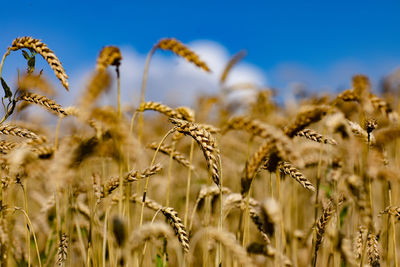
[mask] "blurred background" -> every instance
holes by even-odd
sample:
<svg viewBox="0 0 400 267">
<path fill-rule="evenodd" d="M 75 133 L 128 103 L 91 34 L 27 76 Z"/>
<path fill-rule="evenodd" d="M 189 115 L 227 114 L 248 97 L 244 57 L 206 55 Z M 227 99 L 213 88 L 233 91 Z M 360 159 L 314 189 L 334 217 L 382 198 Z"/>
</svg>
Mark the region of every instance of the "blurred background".
<svg viewBox="0 0 400 267">
<path fill-rule="evenodd" d="M 219 90 L 218 81 L 221 72 L 231 56 L 245 48 L 247 55 L 241 63 L 236 66 L 229 76 L 227 83 L 250 82 L 262 87 L 275 88 L 278 98 L 285 99 L 300 91 L 308 93 L 336 92 L 350 87 L 351 78 L 354 74 L 361 73 L 369 76 L 375 90 L 379 90 L 383 78 L 392 73 L 400 66 L 400 40 L 399 1 L 337 1 L 333 2 L 317 1 L 130 1 L 2 1 L 1 15 L 0 54 L 4 53 L 14 38 L 27 35 L 43 40 L 62 62 L 70 78 L 70 94 L 64 91 L 45 62 L 38 57 L 37 68 L 41 68 L 59 89 L 58 101 L 64 104 L 73 102 L 85 86 L 87 79 L 94 67 L 99 52 L 104 45 L 115 45 L 121 48 L 123 59 L 121 69 L 122 94 L 125 102 L 137 103 L 146 54 L 159 39 L 166 37 L 175 37 L 193 49 L 213 69 L 211 74 L 205 73 L 168 52 L 157 51 L 151 62 L 146 100 L 172 102 L 178 104 L 186 103 L 201 93 L 211 93 Z M 3 76 L 10 85 L 15 84 L 18 69 L 23 70 L 26 64 L 20 51 L 11 53 L 5 63 Z M 114 97 L 115 93 L 110 93 L 109 97 Z"/>
</svg>

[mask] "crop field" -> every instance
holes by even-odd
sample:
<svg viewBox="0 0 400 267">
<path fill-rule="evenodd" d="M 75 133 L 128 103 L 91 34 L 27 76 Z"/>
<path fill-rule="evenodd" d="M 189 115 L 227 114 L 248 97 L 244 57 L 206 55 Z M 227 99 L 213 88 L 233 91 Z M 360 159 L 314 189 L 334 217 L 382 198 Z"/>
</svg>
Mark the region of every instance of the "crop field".
<svg viewBox="0 0 400 267">
<path fill-rule="evenodd" d="M 81 92 L 70 107 L 57 104 L 56 90 L 49 81 L 54 75 L 65 89 L 69 90 L 68 75 L 62 65 L 62 59 L 41 40 L 29 36 L 11 40 L 1 60 L 0 73 L 7 68 L 7 56 L 13 53 L 23 54 L 26 64 L 20 67 L 17 81 L 7 81 L 1 78 L 3 111 L 0 124 L 0 250 L 1 266 L 333 266 L 399 266 L 400 174 L 400 130 L 398 113 L 400 77 L 387 76 L 379 92 L 372 91 L 368 76 L 354 73 L 352 87 L 337 94 L 329 93 L 301 97 L 290 105 L 280 104 L 276 99 L 278 91 L 249 84 L 228 86 L 226 82 L 231 70 L 246 54 L 240 51 L 229 61 L 220 77 L 220 92 L 198 96 L 192 106 L 172 106 L 167 103 L 154 102 L 146 97 L 146 83 L 152 79 L 150 73 L 152 56 L 156 53 L 169 53 L 197 66 L 199 72 L 212 72 L 206 62 L 187 46 L 173 38 L 162 39 L 153 46 L 147 56 L 139 98 L 130 100 L 130 105 L 121 104 L 121 91 L 131 90 L 120 86 L 120 66 L 124 64 L 120 48 L 106 45 L 99 53 L 96 65 L 85 88 L 70 88 Z M 231 103 L 229 96 L 242 90 L 251 91 L 255 97 L 250 103 Z M 117 101 L 99 101 L 107 92 L 116 96 Z M 37 110 L 51 114 L 33 120 L 31 114 Z M 38 60 L 50 66 L 45 72 L 35 67 Z"/>
</svg>

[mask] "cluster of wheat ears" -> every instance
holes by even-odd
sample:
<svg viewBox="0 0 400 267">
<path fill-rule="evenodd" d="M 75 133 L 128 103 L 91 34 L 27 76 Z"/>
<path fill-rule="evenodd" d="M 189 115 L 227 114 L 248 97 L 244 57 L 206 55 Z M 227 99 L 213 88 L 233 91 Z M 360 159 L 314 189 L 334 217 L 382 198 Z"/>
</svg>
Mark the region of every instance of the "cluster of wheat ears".
<svg viewBox="0 0 400 267">
<path fill-rule="evenodd" d="M 229 61 L 219 81 L 221 90 L 214 95 L 199 95 L 196 108 L 172 106 L 145 100 L 146 83 L 152 55 L 159 50 L 169 50 L 207 72 L 212 71 L 198 55 L 176 39 L 162 39 L 151 49 L 146 60 L 140 97 L 130 106 L 121 106 L 120 66 L 123 62 L 119 47 L 105 46 L 99 54 L 95 70 L 74 106 L 63 107 L 50 98 L 56 92 L 43 74 L 35 71 L 35 56 L 40 55 L 49 65 L 65 89 L 69 90 L 68 77 L 59 59 L 45 43 L 31 37 L 22 37 L 14 40 L 3 56 L 0 67 L 0 76 L 7 56 L 20 49 L 27 62 L 27 70 L 19 74 L 15 88 L 11 88 L 2 77 L 4 115 L 0 124 L 0 252 L 1 266 L 318 266 L 398 266 L 399 256 L 397 245 L 400 215 L 399 148 L 400 131 L 398 114 L 392 107 L 397 106 L 398 80 L 387 80 L 381 97 L 373 93 L 368 78 L 363 75 L 354 75 L 351 89 L 332 95 L 303 97 L 287 108 L 274 103 L 272 90 L 251 85 L 245 90 L 252 90 L 255 99 L 239 111 L 227 102 L 228 95 L 242 86 L 226 85 L 229 72 L 245 55 L 242 51 Z M 110 88 L 117 88 L 117 104 L 101 106 L 98 100 Z M 32 114 L 32 105 L 37 105 L 52 113 L 54 117 Z"/>
</svg>

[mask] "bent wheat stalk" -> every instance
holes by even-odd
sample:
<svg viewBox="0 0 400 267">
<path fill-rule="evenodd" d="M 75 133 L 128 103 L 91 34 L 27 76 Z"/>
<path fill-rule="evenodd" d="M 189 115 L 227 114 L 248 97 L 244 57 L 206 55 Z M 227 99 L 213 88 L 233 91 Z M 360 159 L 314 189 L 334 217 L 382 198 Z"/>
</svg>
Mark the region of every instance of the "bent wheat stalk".
<svg viewBox="0 0 400 267">
<path fill-rule="evenodd" d="M 68 77 L 60 61 L 51 49 L 48 48 L 46 44 L 42 43 L 39 39 L 35 39 L 31 37 L 25 37 L 17 38 L 13 40 L 12 44 L 7 50 L 3 57 L 2 62 L 0 66 L 0 78 L 1 76 L 1 72 L 5 58 L 5 57 L 9 55 L 11 51 L 16 51 L 20 49 L 26 48 L 31 49 L 42 56 L 48 63 L 63 86 L 67 91 L 69 90 Z"/>
</svg>

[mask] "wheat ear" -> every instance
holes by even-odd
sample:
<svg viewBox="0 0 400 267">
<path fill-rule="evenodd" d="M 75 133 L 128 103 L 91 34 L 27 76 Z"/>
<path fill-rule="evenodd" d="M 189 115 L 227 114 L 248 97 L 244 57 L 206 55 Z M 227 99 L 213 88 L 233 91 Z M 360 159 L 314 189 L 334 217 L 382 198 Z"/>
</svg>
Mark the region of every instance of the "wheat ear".
<svg viewBox="0 0 400 267">
<path fill-rule="evenodd" d="M 64 266 L 67 259 L 68 251 L 68 237 L 65 233 L 61 235 L 58 251 L 57 262 L 58 266 Z"/>
<path fill-rule="evenodd" d="M 53 100 L 50 99 L 45 96 L 34 93 L 25 92 L 16 99 L 19 101 L 24 101 L 36 104 L 44 107 L 48 110 L 58 115 L 65 116 L 67 116 L 67 114 L 63 108 Z"/>
<path fill-rule="evenodd" d="M 213 137 L 209 132 L 199 125 L 197 124 L 182 120 L 170 118 L 170 120 L 175 126 L 177 131 L 184 134 L 192 137 L 198 144 L 203 152 L 205 158 L 213 180 L 216 185 L 220 187 L 220 158 L 219 151 L 217 147 L 216 143 Z"/>
<path fill-rule="evenodd" d="M 100 52 L 100 53 L 97 59 L 97 64 L 96 68 L 99 70 L 105 70 L 109 65 L 113 65 L 114 66 L 119 67 L 122 56 L 119 48 L 115 46 L 105 46 Z"/>
<path fill-rule="evenodd" d="M 303 111 L 299 112 L 296 117 L 295 121 L 287 126 L 284 131 L 286 135 L 290 136 L 288 137 L 293 137 L 296 133 L 311 124 L 319 121 L 326 115 L 329 109 L 329 107 L 320 105 L 321 106 L 312 106 Z"/>
<path fill-rule="evenodd" d="M 313 184 L 298 170 L 290 163 L 288 162 L 280 161 L 278 165 L 280 171 L 288 175 L 294 179 L 299 183 L 305 188 L 313 192 L 315 192 L 315 188 Z"/>
<path fill-rule="evenodd" d="M 247 51 L 243 50 L 237 53 L 230 59 L 223 72 L 220 78 L 220 84 L 224 84 L 229 73 L 232 68 L 247 55 Z"/>
<path fill-rule="evenodd" d="M 156 111 L 165 115 L 170 118 L 183 119 L 182 115 L 173 109 L 168 106 L 158 102 L 154 102 L 150 101 L 149 102 L 145 102 L 141 103 L 137 111 L 142 112 L 147 110 L 151 110 Z"/>
<path fill-rule="evenodd" d="M 32 139 L 37 139 L 38 137 L 36 134 L 27 129 L 21 128 L 17 126 L 6 124 L 2 124 L 4 125 L 0 125 L 0 134 L 6 135 L 10 135 L 27 138 Z"/>
<path fill-rule="evenodd" d="M 140 172 L 136 170 L 129 172 L 122 177 L 122 181 L 126 183 L 133 182 L 142 179 L 144 179 L 156 174 L 162 170 L 162 168 L 160 164 L 156 164 L 154 165 L 149 167 L 141 171 Z M 120 178 L 118 177 L 113 177 L 107 181 L 103 187 L 103 192 L 105 192 L 101 195 L 104 197 L 110 194 L 120 186 Z"/>
<path fill-rule="evenodd" d="M 35 89 L 40 91 L 48 95 L 54 95 L 55 93 L 51 85 L 43 76 L 44 75 L 36 75 L 28 74 L 30 75 L 25 75 L 18 80 L 18 88 L 20 91 L 24 91 L 32 89 Z"/>
<path fill-rule="evenodd" d="M 187 61 L 192 63 L 198 67 L 201 68 L 207 72 L 210 72 L 210 70 L 206 63 L 201 60 L 200 59 L 198 55 L 178 40 L 174 38 L 166 38 L 161 40 L 155 45 L 156 49 L 169 50 L 173 52 L 177 55 L 187 60 Z"/>
<path fill-rule="evenodd" d="M 224 230 L 212 227 L 207 227 L 199 230 L 193 238 L 193 240 L 198 240 L 200 237 L 205 236 L 212 239 L 217 241 L 223 245 L 236 259 L 241 266 L 255 266 L 250 256 L 248 256 L 246 249 L 241 246 L 238 242 L 233 234 Z M 194 244 L 191 246 L 194 247 Z M 195 241 L 192 242 L 195 243 Z"/>
<path fill-rule="evenodd" d="M 153 200 L 147 197 L 144 203 L 146 207 L 151 209 L 155 211 L 161 211 L 168 221 L 174 230 L 177 237 L 181 245 L 185 252 L 189 252 L 189 241 L 186 229 L 181 219 L 178 214 L 173 208 L 169 207 L 165 207 Z M 134 194 L 129 198 L 132 202 L 141 204 L 143 198 L 135 194 Z"/>
<path fill-rule="evenodd" d="M 325 137 L 317 132 L 311 129 L 304 129 L 299 131 L 295 134 L 298 136 L 301 136 L 313 141 L 320 143 L 335 145 L 338 143 L 334 140 L 335 139 Z"/>
<path fill-rule="evenodd" d="M 160 152 L 166 155 L 172 156 L 172 159 L 176 160 L 178 163 L 188 168 L 194 168 L 190 163 L 188 159 L 186 159 L 184 155 L 177 151 L 172 149 L 172 147 L 167 145 L 162 144 L 159 149 Z M 147 146 L 147 147 L 153 150 L 156 150 L 158 147 L 158 143 L 154 142 L 148 145 Z"/>
</svg>

